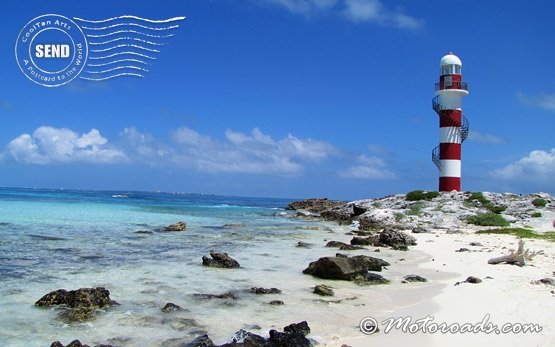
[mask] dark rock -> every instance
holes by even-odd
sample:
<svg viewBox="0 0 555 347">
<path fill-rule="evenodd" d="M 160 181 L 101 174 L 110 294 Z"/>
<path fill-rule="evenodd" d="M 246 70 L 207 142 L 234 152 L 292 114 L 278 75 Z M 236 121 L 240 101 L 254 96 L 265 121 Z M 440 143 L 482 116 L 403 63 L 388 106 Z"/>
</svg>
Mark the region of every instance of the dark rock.
<svg viewBox="0 0 555 347">
<path fill-rule="evenodd" d="M 378 245 L 385 246 L 390 246 L 397 249 L 401 249 L 405 248 L 410 245 L 416 245 L 416 239 L 412 236 L 400 231 L 395 230 L 388 228 L 379 233 Z"/>
<path fill-rule="evenodd" d="M 274 301 L 270 301 L 268 304 L 276 306 L 282 305 L 286 304 L 282 301 L 280 300 L 272 300 Z"/>
<path fill-rule="evenodd" d="M 483 245 L 479 242 L 472 242 L 468 245 L 473 246 L 478 246 L 482 247 Z"/>
<path fill-rule="evenodd" d="M 341 224 L 349 223 L 356 217 L 366 212 L 366 209 L 355 205 L 351 203 L 347 204 L 343 204 L 321 212 L 321 217 L 327 220 L 335 221 Z"/>
<path fill-rule="evenodd" d="M 368 231 L 377 230 L 385 227 L 388 225 L 386 221 L 375 218 L 377 217 L 362 215 L 359 219 L 359 230 Z"/>
<path fill-rule="evenodd" d="M 203 264 L 204 266 L 222 268 L 239 268 L 240 264 L 236 260 L 232 258 L 226 253 L 222 253 L 211 251 L 210 253 L 211 259 L 206 256 L 202 256 Z"/>
<path fill-rule="evenodd" d="M 343 242 L 335 241 L 331 241 L 326 244 L 326 247 L 337 247 L 341 249 L 339 250 L 352 250 L 365 249 L 362 247 L 354 246 Z"/>
<path fill-rule="evenodd" d="M 164 307 L 161 310 L 162 312 L 167 313 L 179 311 L 183 311 L 184 309 L 178 305 L 175 304 L 170 302 L 168 303 L 166 303 Z"/>
<path fill-rule="evenodd" d="M 455 251 L 456 252 L 470 252 L 470 249 L 466 248 L 461 248 Z"/>
<path fill-rule="evenodd" d="M 348 258 L 349 256 L 345 254 L 340 253 L 336 253 L 336 257 L 343 258 Z"/>
<path fill-rule="evenodd" d="M 61 305 L 65 305 L 71 308 L 82 308 L 99 309 L 116 305 L 119 303 L 110 299 L 110 294 L 108 290 L 102 287 L 98 287 L 96 288 L 81 288 L 77 290 L 72 290 L 68 291 L 64 289 L 60 289 L 56 291 L 53 291 L 45 295 L 36 302 L 35 303 L 36 306 L 47 307 Z"/>
<path fill-rule="evenodd" d="M 555 286 L 555 279 L 553 278 L 542 278 L 544 279 L 540 279 L 539 282 L 544 284 L 549 285 Z"/>
<path fill-rule="evenodd" d="M 334 292 L 332 288 L 326 285 L 322 284 L 318 285 L 316 285 L 313 292 L 316 294 L 323 296 L 334 296 Z"/>
<path fill-rule="evenodd" d="M 208 336 L 209 335 L 203 335 L 196 338 L 191 342 L 184 345 L 184 347 L 215 347 L 214 343 L 212 341 Z"/>
<path fill-rule="evenodd" d="M 270 334 L 269 342 L 271 347 L 310 347 L 311 345 L 310 341 L 301 333 L 282 333 L 275 330 L 270 330 L 269 334 Z"/>
<path fill-rule="evenodd" d="M 302 335 L 307 336 L 310 332 L 311 330 L 306 321 L 304 321 L 297 323 L 293 323 L 283 328 L 284 332 L 293 334 L 297 333 L 301 333 Z"/>
<path fill-rule="evenodd" d="M 328 200 L 327 198 L 314 198 L 312 199 L 307 199 L 305 200 L 292 202 L 288 204 L 287 209 L 294 210 L 303 210 L 315 213 L 318 213 L 332 208 L 338 206 L 345 204 L 345 202 L 335 201 Z"/>
<path fill-rule="evenodd" d="M 352 250 L 357 250 L 366 249 L 363 247 L 359 246 L 355 246 L 347 244 L 343 245 L 338 249 L 343 250 L 349 251 Z"/>
<path fill-rule="evenodd" d="M 137 230 L 139 231 L 134 231 L 135 234 L 153 234 L 153 232 L 152 231 L 144 230 Z"/>
<path fill-rule="evenodd" d="M 184 231 L 186 228 L 186 223 L 181 221 L 178 222 L 173 224 L 171 224 L 163 228 L 163 231 L 168 232 L 180 231 Z"/>
<path fill-rule="evenodd" d="M 421 276 L 417 275 L 408 275 L 406 276 L 405 276 L 402 282 L 404 283 L 411 282 L 427 282 L 427 279 Z"/>
<path fill-rule="evenodd" d="M 256 287 L 252 287 L 250 291 L 255 294 L 280 294 L 282 291 L 280 289 L 276 288 L 268 288 Z"/>
<path fill-rule="evenodd" d="M 472 276 L 470 276 L 464 281 L 467 283 L 471 283 L 475 284 L 480 283 L 483 281 L 480 278 Z"/>
<path fill-rule="evenodd" d="M 226 299 L 237 300 L 238 298 L 236 295 L 230 292 L 225 292 L 227 293 L 219 294 L 206 294 L 202 293 L 196 294 L 192 294 L 193 297 L 199 299 L 207 300 L 214 299 Z"/>
<path fill-rule="evenodd" d="M 85 321 L 95 319 L 97 310 L 93 308 L 83 307 L 79 308 L 71 308 L 60 311 L 57 315 L 57 318 L 62 321 L 69 323 Z"/>
<path fill-rule="evenodd" d="M 51 344 L 50 347 L 89 347 L 88 345 L 84 344 L 82 344 L 79 340 L 75 340 L 71 342 L 66 346 L 64 346 L 60 341 L 56 341 Z M 94 346 L 96 347 L 115 347 L 111 345 L 101 344 L 99 345 Z"/>
<path fill-rule="evenodd" d="M 351 245 L 365 245 L 363 246 L 373 245 L 377 242 L 378 238 L 377 236 L 369 236 L 369 237 L 362 238 L 364 237 L 355 237 L 350 241 Z"/>
<path fill-rule="evenodd" d="M 313 245 L 312 244 L 300 241 L 298 241 L 296 245 L 296 247 L 301 248 L 309 248 Z"/>
<path fill-rule="evenodd" d="M 368 271 L 381 271 L 383 266 L 387 266 L 390 264 L 380 259 L 362 255 L 351 257 L 323 257 L 314 262 L 310 263 L 303 273 L 312 275 L 316 277 L 327 279 L 354 280 L 357 275 L 364 274 Z"/>
<path fill-rule="evenodd" d="M 355 276 L 354 281 L 357 285 L 365 285 L 382 284 L 386 284 L 390 282 L 390 281 L 386 279 L 382 276 L 378 274 L 370 272 L 362 274 L 359 274 Z"/>
<path fill-rule="evenodd" d="M 232 342 L 227 344 L 222 345 L 219 347 L 263 347 L 267 346 L 266 339 L 261 336 L 251 333 L 242 329 L 236 332 L 232 338 Z"/>
<path fill-rule="evenodd" d="M 346 243 L 338 241 L 329 241 L 326 245 L 325 247 L 329 247 L 338 248 L 342 246 L 347 245 Z"/>
<path fill-rule="evenodd" d="M 412 233 L 428 233 L 431 232 L 427 229 L 423 227 L 416 227 L 412 229 Z"/>
</svg>

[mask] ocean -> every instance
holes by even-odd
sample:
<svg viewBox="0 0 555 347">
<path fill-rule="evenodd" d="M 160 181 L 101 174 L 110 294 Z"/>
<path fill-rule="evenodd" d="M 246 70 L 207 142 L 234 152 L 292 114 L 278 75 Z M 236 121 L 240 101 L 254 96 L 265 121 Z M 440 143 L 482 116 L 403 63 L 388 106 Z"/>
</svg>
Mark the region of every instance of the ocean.
<svg viewBox="0 0 555 347">
<path fill-rule="evenodd" d="M 348 306 L 341 310 L 331 302 L 323 302 L 311 292 L 315 284 L 327 282 L 302 274 L 302 270 L 325 250 L 322 241 L 332 230 L 332 224 L 290 218 L 295 212 L 283 210 L 289 201 L 282 199 L 248 198 L 190 194 L 0 188 L 0 340 L 2 346 L 48 346 L 57 339 L 66 344 L 76 338 L 89 345 L 108 343 L 118 346 L 172 346 L 207 332 L 216 343 L 226 343 L 237 330 L 245 328 L 264 336 L 272 328 L 280 329 L 290 323 L 307 320 L 315 330 L 314 338 L 319 340 L 318 330 L 334 335 L 346 329 L 349 334 L 356 331 L 356 324 L 340 327 L 340 323 L 350 314 Z M 68 290 L 104 286 L 121 305 L 104 310 L 94 320 L 77 323 L 67 323 L 57 318 L 59 308 L 37 308 L 33 303 L 48 292 L 63 288 Z M 218 269 L 203 267 L 201 258 L 212 250 L 227 252 L 241 264 L 241 269 Z M 271 295 L 253 295 L 248 289 L 255 287 L 279 287 L 284 293 Z M 187 230 L 183 232 L 157 232 L 161 227 L 178 221 L 187 222 Z M 193 294 L 221 294 L 226 292 L 235 293 L 239 299 L 200 299 Z M 184 307 L 185 311 L 168 314 L 160 310 L 169 301 Z M 310 249 L 296 248 L 298 240 L 318 245 Z M 267 303 L 273 300 L 283 300 L 285 305 L 276 307 Z M 345 298 L 349 299 L 350 283 L 333 284 L 346 287 Z"/>
</svg>

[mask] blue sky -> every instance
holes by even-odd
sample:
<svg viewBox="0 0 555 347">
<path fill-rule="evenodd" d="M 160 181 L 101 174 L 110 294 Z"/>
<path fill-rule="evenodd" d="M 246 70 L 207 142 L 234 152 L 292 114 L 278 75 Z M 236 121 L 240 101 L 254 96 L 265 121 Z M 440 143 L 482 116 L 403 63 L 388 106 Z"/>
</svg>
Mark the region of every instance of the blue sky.
<svg viewBox="0 0 555 347">
<path fill-rule="evenodd" d="M 437 190 L 438 171 L 431 161 L 431 151 L 438 143 L 438 119 L 431 107 L 433 84 L 439 80 L 439 59 L 450 50 L 463 60 L 463 78 L 469 83 L 470 95 L 463 100 L 463 113 L 471 123 L 471 136 L 463 145 L 463 189 L 514 192 L 555 191 L 555 70 L 551 61 L 555 53 L 555 26 L 552 19 L 555 7 L 553 1 L 485 1 L 479 2 L 344 0 L 191 0 L 183 1 L 34 1 L 2 3 L 0 39 L 0 186 L 94 189 L 151 190 L 297 198 L 319 196 L 347 199 L 373 197 L 419 189 Z M 13 51 L 18 32 L 30 19 L 49 13 L 95 20 L 127 14 L 153 19 L 187 16 L 144 78 L 121 77 L 102 82 L 75 80 L 61 87 L 47 88 L 32 83 L 19 70 Z"/>
</svg>

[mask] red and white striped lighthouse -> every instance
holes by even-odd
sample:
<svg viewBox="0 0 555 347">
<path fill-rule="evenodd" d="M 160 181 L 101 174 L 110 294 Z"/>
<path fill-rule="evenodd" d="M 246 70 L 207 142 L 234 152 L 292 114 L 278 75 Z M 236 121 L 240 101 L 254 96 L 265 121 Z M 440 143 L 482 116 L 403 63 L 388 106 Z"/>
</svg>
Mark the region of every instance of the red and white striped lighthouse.
<svg viewBox="0 0 555 347">
<path fill-rule="evenodd" d="M 461 191 L 461 144 L 467 138 L 469 130 L 469 124 L 462 112 L 462 97 L 468 95 L 468 86 L 462 79 L 462 63 L 460 59 L 451 52 L 441 58 L 440 65 L 440 82 L 435 84 L 435 91 L 436 97 L 433 98 L 432 105 L 435 112 L 439 115 L 440 137 L 440 144 L 432 151 L 432 160 L 439 169 L 439 191 Z"/>
</svg>

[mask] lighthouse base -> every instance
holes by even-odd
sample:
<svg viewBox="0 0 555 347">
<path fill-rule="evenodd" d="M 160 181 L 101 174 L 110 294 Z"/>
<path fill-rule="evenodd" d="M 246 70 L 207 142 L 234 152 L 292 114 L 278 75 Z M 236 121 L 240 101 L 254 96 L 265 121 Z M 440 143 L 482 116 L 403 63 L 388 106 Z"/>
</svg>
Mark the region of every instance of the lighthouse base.
<svg viewBox="0 0 555 347">
<path fill-rule="evenodd" d="M 439 180 L 439 191 L 460 191 L 461 189 L 461 178 L 459 177 L 440 177 Z"/>
</svg>

